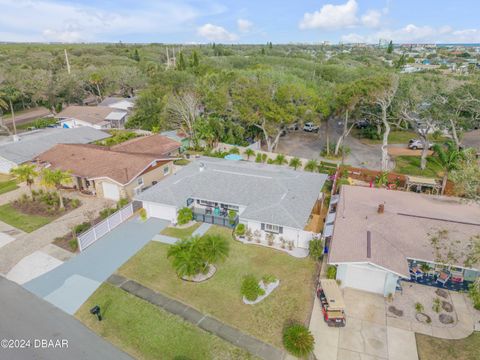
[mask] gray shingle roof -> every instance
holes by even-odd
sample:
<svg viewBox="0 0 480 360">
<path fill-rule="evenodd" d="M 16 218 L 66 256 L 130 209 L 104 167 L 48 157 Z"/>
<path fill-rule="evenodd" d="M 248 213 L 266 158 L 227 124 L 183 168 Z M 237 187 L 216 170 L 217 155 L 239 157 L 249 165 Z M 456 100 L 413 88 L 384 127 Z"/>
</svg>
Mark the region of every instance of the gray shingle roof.
<svg viewBox="0 0 480 360">
<path fill-rule="evenodd" d="M 309 217 L 328 175 L 323 174 L 302 172 L 279 166 L 213 158 L 201 158 L 194 161 L 173 175 L 165 179 L 136 197 L 137 200 L 153 202 L 174 206 L 180 208 L 186 205 L 186 201 L 190 197 L 213 201 L 246 206 L 246 210 L 241 214 L 241 218 L 296 228 L 303 229 L 308 221 Z"/>
<path fill-rule="evenodd" d="M 20 135 L 20 140 L 17 142 L 0 143 L 0 157 L 4 158 L 14 163 L 19 164 L 32 160 L 37 156 L 57 144 L 84 144 L 110 137 L 108 133 L 89 127 L 80 127 L 76 128 L 52 128 L 40 130 Z"/>
</svg>

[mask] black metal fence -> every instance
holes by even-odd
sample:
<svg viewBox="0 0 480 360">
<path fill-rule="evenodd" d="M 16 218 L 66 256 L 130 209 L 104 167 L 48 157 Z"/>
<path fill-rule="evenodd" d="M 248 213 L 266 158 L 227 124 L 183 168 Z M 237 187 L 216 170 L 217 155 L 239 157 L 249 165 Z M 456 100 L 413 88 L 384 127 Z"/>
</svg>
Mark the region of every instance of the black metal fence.
<svg viewBox="0 0 480 360">
<path fill-rule="evenodd" d="M 232 221 L 227 217 L 220 216 L 209 214 L 194 212 L 194 219 L 201 222 L 213 224 L 226 227 L 233 228 L 238 224 L 238 216 Z"/>
</svg>

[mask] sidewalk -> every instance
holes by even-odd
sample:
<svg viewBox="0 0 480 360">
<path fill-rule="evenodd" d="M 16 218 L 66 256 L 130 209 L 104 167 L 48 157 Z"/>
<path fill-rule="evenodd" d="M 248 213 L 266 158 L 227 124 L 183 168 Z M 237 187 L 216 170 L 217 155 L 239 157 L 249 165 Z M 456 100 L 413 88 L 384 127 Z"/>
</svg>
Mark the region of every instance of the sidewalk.
<svg viewBox="0 0 480 360">
<path fill-rule="evenodd" d="M 141 284 L 118 275 L 114 274 L 108 278 L 107 282 L 128 292 L 168 312 L 181 317 L 185 320 L 231 343 L 236 346 L 246 350 L 252 354 L 267 360 L 278 360 L 285 359 L 287 355 L 284 351 L 274 347 L 242 332 L 206 314 L 201 313 L 191 307 L 141 285 Z"/>
</svg>

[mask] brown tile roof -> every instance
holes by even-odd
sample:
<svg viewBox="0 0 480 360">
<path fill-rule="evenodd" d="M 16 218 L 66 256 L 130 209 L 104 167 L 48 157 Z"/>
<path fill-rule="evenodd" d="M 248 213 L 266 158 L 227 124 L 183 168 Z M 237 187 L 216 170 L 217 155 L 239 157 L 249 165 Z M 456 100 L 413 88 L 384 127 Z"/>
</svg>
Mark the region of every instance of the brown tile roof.
<svg viewBox="0 0 480 360">
<path fill-rule="evenodd" d="M 122 111 L 106 106 L 70 106 L 65 109 L 56 115 L 57 118 L 73 118 L 94 124 L 98 124 L 105 121 L 106 117 L 113 112 L 120 112 Z"/>
<path fill-rule="evenodd" d="M 435 258 L 431 243 L 431 236 L 440 230 L 447 230 L 449 237 L 454 245 L 462 250 L 467 248 L 471 236 L 480 235 L 480 205 L 473 203 L 466 203 L 457 198 L 440 196 L 436 196 L 399 191 L 342 185 L 336 216 L 332 242 L 328 262 L 333 263 L 367 262 L 387 269 L 403 276 L 409 277 L 407 258 L 429 261 L 433 262 Z M 367 230 L 371 235 L 371 256 L 367 257 Z M 377 212 L 379 204 L 384 204 L 385 209 L 383 215 Z M 459 259 L 459 263 L 454 265 L 463 266 L 464 259 Z"/>
<path fill-rule="evenodd" d="M 135 154 L 112 151 L 110 149 L 100 146 L 88 144 L 59 144 L 48 150 L 37 157 L 37 161 L 48 163 L 54 168 L 72 172 L 72 174 L 89 179 L 103 177 L 107 177 L 121 184 L 126 184 L 135 178 L 154 161 L 161 158 L 146 154 Z M 171 159 L 167 159 L 156 163 L 168 163 Z"/>
<path fill-rule="evenodd" d="M 134 153 L 139 154 L 146 154 L 158 156 L 168 156 L 169 153 L 178 149 L 181 147 L 181 144 L 165 136 L 156 134 L 157 135 L 144 136 L 135 138 L 119 144 L 112 146 L 111 149 L 115 151 L 122 152 Z"/>
</svg>

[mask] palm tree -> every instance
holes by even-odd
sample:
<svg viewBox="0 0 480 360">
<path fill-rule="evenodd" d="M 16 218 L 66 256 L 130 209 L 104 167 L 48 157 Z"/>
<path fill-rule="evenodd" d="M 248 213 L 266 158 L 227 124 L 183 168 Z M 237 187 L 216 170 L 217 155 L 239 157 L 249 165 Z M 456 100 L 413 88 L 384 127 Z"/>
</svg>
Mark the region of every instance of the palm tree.
<svg viewBox="0 0 480 360">
<path fill-rule="evenodd" d="M 11 113 L 12 119 L 12 123 L 15 136 L 17 132 L 16 129 L 15 115 L 14 111 L 13 102 L 18 98 L 20 94 L 17 89 L 10 85 L 8 86 L 2 90 L 0 90 L 0 108 L 9 109 Z"/>
<path fill-rule="evenodd" d="M 313 172 L 318 168 L 318 164 L 316 160 L 312 159 L 310 160 L 309 160 L 305 166 L 304 170 L 306 171 Z"/>
<path fill-rule="evenodd" d="M 287 163 L 287 161 L 285 157 L 285 155 L 281 154 L 277 154 L 277 155 L 274 161 L 275 164 L 282 165 Z"/>
<path fill-rule="evenodd" d="M 15 178 L 21 182 L 26 182 L 26 183 L 29 188 L 31 193 L 32 193 L 32 186 L 34 183 L 35 178 L 38 176 L 38 172 L 36 170 L 35 165 L 31 164 L 24 164 L 10 170 L 10 172 Z"/>
<path fill-rule="evenodd" d="M 201 245 L 204 259 L 207 264 L 216 263 L 224 260 L 228 257 L 229 251 L 229 244 L 228 240 L 224 237 L 219 235 L 210 235 L 206 234 L 201 239 Z"/>
<path fill-rule="evenodd" d="M 433 148 L 436 155 L 436 157 L 434 157 L 434 161 L 442 168 L 443 172 L 441 194 L 445 194 L 444 193 L 448 178 L 450 172 L 454 170 L 458 169 L 459 163 L 464 156 L 463 151 L 458 149 L 453 142 L 450 141 L 446 143 L 446 147 L 440 146 L 439 144 L 435 144 Z"/>
<path fill-rule="evenodd" d="M 255 156 L 255 152 L 250 148 L 247 148 L 244 153 L 247 157 L 247 159 L 248 161 L 251 156 L 253 156 L 251 157 Z"/>
<path fill-rule="evenodd" d="M 297 157 L 295 157 L 290 160 L 289 166 L 294 168 L 294 170 L 297 170 L 297 168 L 301 167 L 302 163 L 302 161 Z"/>
<path fill-rule="evenodd" d="M 41 171 L 41 182 L 45 187 L 50 188 L 54 188 L 58 191 L 59 195 L 59 208 L 63 210 L 64 206 L 63 197 L 61 191 L 62 185 L 66 185 L 72 183 L 72 179 L 71 175 L 69 171 L 56 170 L 52 170 L 48 168 L 46 168 Z"/>
</svg>

